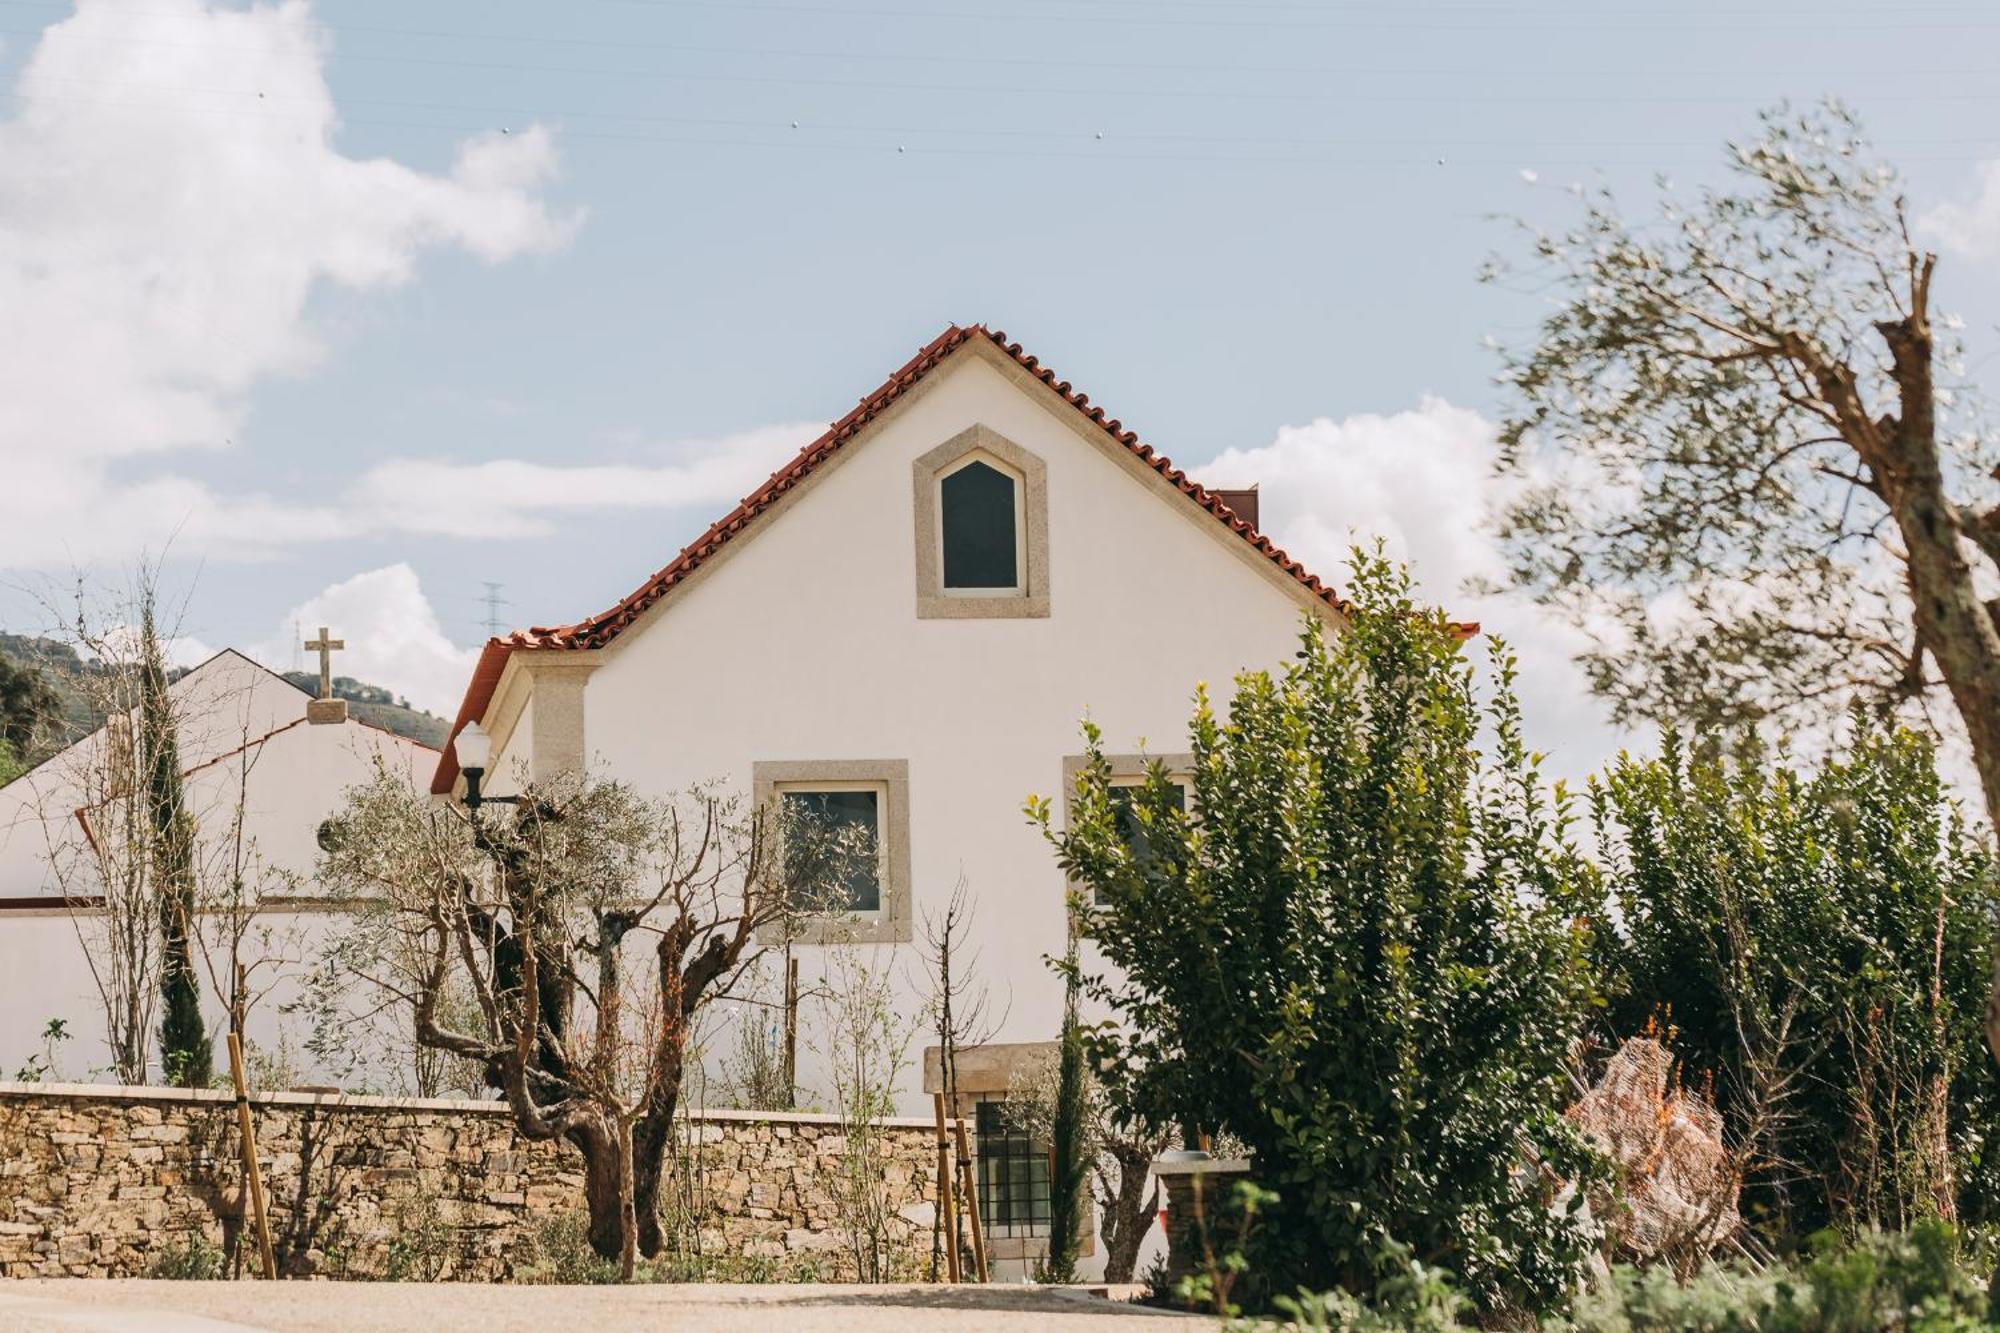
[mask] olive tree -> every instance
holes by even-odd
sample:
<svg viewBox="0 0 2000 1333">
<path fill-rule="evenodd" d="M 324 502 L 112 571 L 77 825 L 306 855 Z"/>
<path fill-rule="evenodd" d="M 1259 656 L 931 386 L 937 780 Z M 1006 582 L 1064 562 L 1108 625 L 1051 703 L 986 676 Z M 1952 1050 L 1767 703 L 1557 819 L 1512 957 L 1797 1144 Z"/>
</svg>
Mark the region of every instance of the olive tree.
<svg viewBox="0 0 2000 1333">
<path fill-rule="evenodd" d="M 695 1024 L 706 1005 L 730 994 L 770 938 L 784 935 L 839 877 L 838 858 L 851 851 L 714 788 L 698 788 L 666 801 L 649 801 L 624 784 L 570 777 L 530 787 L 507 816 L 472 818 L 380 768 L 371 782 L 350 791 L 342 808 L 322 829 L 322 880 L 363 900 L 355 928 L 366 945 L 345 949 L 373 985 L 411 1007 L 418 1044 L 477 1063 L 507 1103 L 518 1132 L 531 1140 L 566 1140 L 583 1156 L 592 1248 L 632 1277 L 637 1255 L 656 1256 L 663 1245 L 658 1209 L 665 1160 Z M 455 987 L 469 990 L 475 1003 L 450 1016 L 447 1002 Z"/>
<path fill-rule="evenodd" d="M 1563 1184 L 1594 1176 L 1596 1160 L 1561 1115 L 1590 985 L 1582 874 L 1565 839 L 1566 811 L 1542 789 L 1521 733 L 1510 657 L 1495 644 L 1491 699 L 1482 718 L 1473 666 L 1453 625 L 1412 601 L 1406 572 L 1357 555 L 1346 626 L 1331 635 L 1309 622 L 1296 660 L 1282 671 L 1240 674 L 1225 719 L 1199 690 L 1190 730 L 1193 765 L 1186 801 L 1158 768 L 1135 794 L 1118 791 L 1093 727 L 1064 832 L 1053 828 L 1048 800 L 1030 804 L 1072 880 L 1089 888 L 1079 926 L 1099 957 L 1080 964 L 1084 994 L 1113 1017 L 1093 1042 L 1099 1068 L 1119 1071 L 1111 1090 L 1146 1123 L 1233 1135 L 1253 1150 L 1259 1184 L 1279 1194 L 1251 1236 L 1253 1273 L 1268 1292 L 1372 1287 L 1377 1264 L 1399 1247 L 1455 1273 L 1489 1311 L 1549 1309 L 1564 1300 L 1592 1249 L 1593 1228 Z M 1127 836 L 1126 809 L 1145 836 Z"/>
<path fill-rule="evenodd" d="M 1563 231 L 1532 230 L 1529 274 L 1556 299 L 1532 343 L 1506 352 L 1502 377 L 1514 400 L 1501 432 L 1502 469 L 1524 483 L 1501 521 L 1516 580 L 1596 634 L 1587 663 L 1595 684 L 1626 716 L 1727 723 L 1771 717 L 1828 724 L 1856 700 L 1914 715 L 1947 700 L 1979 774 L 1990 824 L 2000 809 L 2000 631 L 1986 586 L 2000 570 L 2000 461 L 1967 385 L 1955 319 L 1936 310 L 1938 259 L 1914 240 L 1909 205 L 1897 173 L 1871 153 L 1852 114 L 1832 103 L 1806 113 L 1768 112 L 1759 139 L 1730 148 L 1730 182 L 1686 197 L 1664 188 L 1657 218 L 1629 220 L 1607 190 L 1583 191 L 1581 219 Z M 1498 263 L 1490 276 L 1506 281 L 1516 266 Z"/>
<path fill-rule="evenodd" d="M 2000 798 L 2000 634 L 1975 577 L 2000 556 L 2000 511 L 1989 475 L 1997 459 L 1966 399 L 1955 321 L 1933 310 L 1937 259 L 1915 243 L 1901 181 L 1869 151 L 1855 118 L 1836 104 L 1802 115 L 1767 112 L 1760 139 L 1729 148 L 1729 183 L 1685 198 L 1664 185 L 1657 217 L 1629 220 L 1608 190 L 1582 192 L 1581 219 L 1565 231 L 1532 230 L 1528 263 L 1495 262 L 1488 277 L 1531 276 L 1556 296 L 1532 343 L 1504 351 L 1502 381 L 1514 398 L 1501 434 L 1503 468 L 1526 482 L 1502 520 L 1515 578 L 1598 633 L 1592 679 L 1627 715 L 1668 721 L 1838 717 L 1852 699 L 1919 703 L 1940 683 L 1961 712 L 1992 807 Z"/>
</svg>

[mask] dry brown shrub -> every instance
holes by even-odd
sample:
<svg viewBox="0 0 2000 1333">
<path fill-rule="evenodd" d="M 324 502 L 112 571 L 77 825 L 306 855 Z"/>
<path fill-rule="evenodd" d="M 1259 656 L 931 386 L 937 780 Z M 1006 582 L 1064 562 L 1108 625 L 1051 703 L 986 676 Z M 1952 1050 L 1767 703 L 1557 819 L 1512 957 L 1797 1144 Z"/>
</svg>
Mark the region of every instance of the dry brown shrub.
<svg viewBox="0 0 2000 1333">
<path fill-rule="evenodd" d="M 1671 1054 L 1660 1040 L 1645 1035 L 1627 1040 L 1608 1062 L 1601 1077 L 1566 1114 L 1617 1164 L 1616 1181 L 1591 1197 L 1592 1208 L 1604 1222 L 1610 1257 L 1637 1263 L 1670 1262 L 1678 1271 L 1693 1271 L 1719 1245 L 1739 1231 L 1740 1172 L 1724 1141 L 1721 1115 L 1705 1097 L 1679 1086 Z"/>
</svg>

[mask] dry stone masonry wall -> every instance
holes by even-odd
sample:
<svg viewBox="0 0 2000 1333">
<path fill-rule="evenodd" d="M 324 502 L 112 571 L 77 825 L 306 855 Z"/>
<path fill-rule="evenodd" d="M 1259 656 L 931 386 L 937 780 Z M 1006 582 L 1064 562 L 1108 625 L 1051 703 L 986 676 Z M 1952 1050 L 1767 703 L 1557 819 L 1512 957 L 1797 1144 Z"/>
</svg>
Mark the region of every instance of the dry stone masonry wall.
<svg viewBox="0 0 2000 1333">
<path fill-rule="evenodd" d="M 279 1268 L 289 1276 L 474 1280 L 579 1279 L 584 1262 L 581 1158 L 565 1144 L 521 1140 L 504 1109 L 493 1103 L 280 1093 L 253 1097 L 259 1151 Z M 140 1277 L 186 1254 L 255 1266 L 255 1244 L 243 1227 L 241 1158 L 231 1097 L 206 1090 L 0 1083 L 0 1275 Z M 709 1112 L 687 1120 L 667 1229 L 682 1238 L 674 1260 L 682 1276 L 851 1280 L 857 1270 L 844 1191 L 850 1145 L 836 1120 L 805 1114 Z M 926 1122 L 897 1120 L 881 1127 L 877 1157 L 889 1269 L 897 1277 L 919 1277 L 930 1261 L 935 1203 L 934 1134 Z"/>
</svg>

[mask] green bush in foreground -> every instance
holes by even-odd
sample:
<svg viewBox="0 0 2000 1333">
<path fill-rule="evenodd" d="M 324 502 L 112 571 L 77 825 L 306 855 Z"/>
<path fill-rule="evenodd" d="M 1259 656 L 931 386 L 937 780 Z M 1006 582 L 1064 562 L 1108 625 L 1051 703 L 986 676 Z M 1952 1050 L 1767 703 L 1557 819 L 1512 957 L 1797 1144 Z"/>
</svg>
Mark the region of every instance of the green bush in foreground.
<svg viewBox="0 0 2000 1333">
<path fill-rule="evenodd" d="M 200 1231 L 189 1231 L 180 1242 L 161 1251 L 146 1270 L 146 1277 L 158 1280 L 193 1281 L 211 1281 L 221 1279 L 225 1274 L 224 1258 L 220 1249 L 210 1243 Z"/>
<path fill-rule="evenodd" d="M 1239 675 L 1225 720 L 1199 692 L 1190 729 L 1191 789 L 1184 793 L 1158 768 L 1136 789 L 1117 783 L 1095 728 L 1086 727 L 1087 759 L 1072 791 L 1067 831 L 1057 830 L 1048 800 L 1030 806 L 1083 897 L 1081 931 L 1096 956 L 1079 977 L 1086 997 L 1117 1021 L 1093 1034 L 1093 1055 L 1121 1112 L 1142 1123 L 1182 1126 L 1185 1135 L 1229 1133 L 1254 1151 L 1259 1185 L 1274 1193 L 1243 1246 L 1246 1269 L 1233 1301 L 1255 1311 L 1286 1290 L 1374 1287 L 1378 1256 L 1399 1244 L 1451 1274 L 1462 1292 L 1488 1314 L 1560 1311 L 1584 1272 L 1598 1235 L 1565 1182 L 1593 1182 L 1604 1166 L 1561 1115 L 1569 1096 L 1568 1059 L 1591 996 L 1585 888 L 1592 888 L 1567 837 L 1565 805 L 1546 791 L 1522 735 L 1511 656 L 1492 642 L 1489 700 L 1482 708 L 1474 657 L 1451 624 L 1413 601 L 1407 573 L 1363 552 L 1354 561 L 1347 629 L 1330 637 L 1311 627 L 1287 670 Z"/>
<path fill-rule="evenodd" d="M 1733 1141 L 1757 1134 L 1741 1209 L 1753 1228 L 1784 1252 L 1819 1230 L 1895 1232 L 1956 1205 L 1955 1221 L 1978 1226 L 2000 1214 L 2000 1089 L 1983 1035 L 1998 900 L 1988 837 L 1965 826 L 1924 737 L 1879 729 L 1857 714 L 1852 740 L 1819 764 L 1801 769 L 1744 736 L 1726 750 L 1713 735 L 1688 741 L 1668 730 L 1658 759 L 1619 758 L 1590 788 L 1610 907 L 1596 917 L 1609 1032 L 1629 1035 L 1663 1012 L 1675 1030 L 1672 1048 L 1693 1081 L 1709 1076 Z"/>
<path fill-rule="evenodd" d="M 1795 1263 L 1762 1270 L 1717 1265 L 1684 1285 L 1663 1268 L 1615 1268 L 1610 1281 L 1584 1295 L 1570 1321 L 1545 1325 L 1565 1333 L 1953 1333 L 1990 1328 L 1982 1285 L 1960 1264 L 1958 1238 L 1949 1225 L 1930 1221 L 1898 1234 L 1871 1233 L 1848 1245 L 1828 1239 L 1823 1250 Z M 1277 1301 L 1292 1329 L 1345 1333 L 1388 1333 L 1389 1329 L 1431 1333 L 1462 1327 L 1458 1320 L 1467 1306 L 1446 1274 L 1394 1255 L 1395 1273 L 1377 1282 L 1372 1300 L 1363 1303 L 1344 1291 Z"/>
</svg>

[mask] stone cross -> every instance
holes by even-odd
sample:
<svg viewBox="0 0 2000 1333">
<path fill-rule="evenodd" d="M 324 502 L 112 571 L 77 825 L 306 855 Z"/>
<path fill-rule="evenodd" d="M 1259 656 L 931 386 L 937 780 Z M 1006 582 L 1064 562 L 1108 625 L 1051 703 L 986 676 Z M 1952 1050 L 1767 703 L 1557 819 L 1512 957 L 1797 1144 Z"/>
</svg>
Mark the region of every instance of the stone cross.
<svg viewBox="0 0 2000 1333">
<path fill-rule="evenodd" d="M 317 640 L 306 641 L 303 646 L 306 650 L 318 652 L 320 660 L 320 699 L 332 699 L 331 652 L 345 648 L 344 640 L 330 639 L 328 627 L 320 626 Z"/>
<path fill-rule="evenodd" d="M 320 654 L 320 697 L 306 701 L 306 721 L 317 727 L 348 722 L 348 700 L 334 698 L 334 650 L 348 646 L 343 638 L 334 638 L 322 623 L 319 638 L 307 638 L 306 650 Z"/>
</svg>

